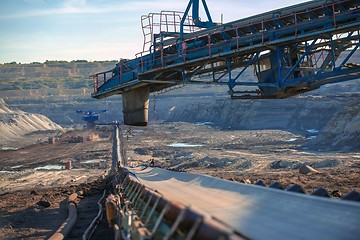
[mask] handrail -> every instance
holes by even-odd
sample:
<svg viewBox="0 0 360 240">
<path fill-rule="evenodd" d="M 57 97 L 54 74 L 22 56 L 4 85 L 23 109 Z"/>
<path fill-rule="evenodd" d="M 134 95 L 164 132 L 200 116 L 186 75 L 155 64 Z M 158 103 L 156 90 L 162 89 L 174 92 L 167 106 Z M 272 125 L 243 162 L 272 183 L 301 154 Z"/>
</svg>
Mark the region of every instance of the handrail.
<svg viewBox="0 0 360 240">
<path fill-rule="evenodd" d="M 232 31 L 236 31 L 237 36 L 236 37 L 236 49 L 239 49 L 239 43 L 243 41 L 241 40 L 253 38 L 255 34 L 261 34 L 262 38 L 261 42 L 264 44 L 264 38 L 265 34 L 273 34 L 271 33 L 280 30 L 273 28 L 269 30 L 267 29 L 260 29 L 263 30 L 256 33 L 252 33 L 249 35 L 238 36 L 238 30 L 246 26 L 264 25 L 271 22 L 287 18 L 291 16 L 294 17 L 294 23 L 286 27 L 282 27 L 281 30 L 292 29 L 295 27 L 295 36 L 299 35 L 298 34 L 298 27 L 303 26 L 307 26 L 307 22 L 301 21 L 298 20 L 298 16 L 302 14 L 310 14 L 306 10 L 301 12 L 295 12 L 290 14 L 278 16 L 273 18 L 268 19 L 255 22 L 248 23 L 248 25 L 238 25 L 231 28 L 224 29 L 218 29 L 207 34 L 208 39 L 217 34 L 221 35 L 222 33 Z M 150 63 L 152 65 L 157 61 L 166 63 L 167 62 L 160 59 L 168 59 L 177 55 L 177 53 L 165 56 L 164 57 L 162 51 L 159 57 L 152 60 L 142 61 L 142 64 Z M 341 3 L 350 1 L 351 0 L 339 1 L 341 2 L 332 3 L 319 7 L 311 9 L 311 12 L 331 6 L 339 5 Z M 188 43 L 196 40 L 199 36 L 198 35 L 191 38 L 185 38 L 184 42 Z M 185 50 L 186 53 L 194 52 L 204 47 L 200 47 L 190 50 Z M 230 41 L 225 39 L 216 42 L 216 44 L 220 45 L 225 42 Z M 211 48 L 215 45 L 208 43 L 209 55 L 210 57 L 211 53 Z M 335 13 L 335 7 L 332 7 L 333 11 L 333 15 L 342 13 Z M 335 18 L 333 24 L 336 28 L 337 21 Z M 198 34 L 201 34 L 202 31 L 199 31 Z M 164 67 L 165 63 L 160 65 Z M 142 58 L 145 55 L 141 54 Z"/>
<path fill-rule="evenodd" d="M 99 74 L 94 79 L 94 98 L 101 98 L 142 86 L 152 84 L 162 84 L 155 81 L 164 81 L 173 80 L 187 82 L 193 77 L 208 72 L 197 69 L 224 60 L 231 62 L 233 69 L 246 66 L 246 59 L 240 59 L 243 56 L 269 50 L 274 51 L 284 50 L 284 54 L 288 54 L 286 49 L 295 46 L 299 55 L 307 43 L 320 35 L 319 41 L 331 36 L 332 40 L 344 42 L 348 39 L 336 37 L 337 33 L 347 33 L 357 30 L 360 24 L 356 19 L 360 13 L 360 5 L 354 0 L 330 1 L 322 0 L 315 1 L 294 5 L 290 7 L 278 9 L 262 14 L 188 34 L 182 40 L 177 37 L 165 38 L 163 33 L 159 34 L 151 45 L 151 49 L 136 54 L 136 58 L 128 61 L 126 65 L 120 62 L 114 70 L 114 76 L 102 80 Z M 277 75 L 281 76 L 282 69 L 288 73 L 292 66 L 280 66 Z M 283 79 L 277 79 L 278 93 L 285 90 L 282 85 Z M 162 18 L 159 24 L 173 24 L 173 19 Z M 318 52 L 316 41 L 315 48 L 310 51 L 306 59 L 315 57 L 311 54 Z M 150 91 L 155 91 L 171 86 L 165 84 L 161 86 L 156 86 Z M 323 68 L 314 68 L 313 75 L 318 72 L 325 73 Z M 262 92 L 264 96 L 272 95 L 272 91 Z M 295 76 L 305 76 L 290 73 L 291 80 Z M 263 80 L 258 78 L 259 82 L 256 87 L 260 87 Z M 153 18 L 163 13 L 148 15 Z M 285 93 L 286 97 L 292 94 Z M 293 93 L 301 93 L 300 90 Z M 169 31 L 168 27 L 163 30 Z M 237 62 L 239 58 L 241 62 Z"/>
</svg>

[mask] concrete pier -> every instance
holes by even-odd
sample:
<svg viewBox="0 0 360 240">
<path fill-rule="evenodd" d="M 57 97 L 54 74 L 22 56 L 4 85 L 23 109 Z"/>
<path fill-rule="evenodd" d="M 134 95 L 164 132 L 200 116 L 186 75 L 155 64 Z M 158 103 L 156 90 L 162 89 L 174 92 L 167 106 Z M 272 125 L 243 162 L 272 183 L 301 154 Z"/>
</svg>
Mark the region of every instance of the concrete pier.
<svg viewBox="0 0 360 240">
<path fill-rule="evenodd" d="M 138 88 L 122 93 L 123 114 L 124 116 L 124 124 L 128 125 L 139 126 L 146 126 L 148 122 L 148 110 L 149 102 L 150 90 L 149 86 L 143 86 L 145 87 Z"/>
</svg>

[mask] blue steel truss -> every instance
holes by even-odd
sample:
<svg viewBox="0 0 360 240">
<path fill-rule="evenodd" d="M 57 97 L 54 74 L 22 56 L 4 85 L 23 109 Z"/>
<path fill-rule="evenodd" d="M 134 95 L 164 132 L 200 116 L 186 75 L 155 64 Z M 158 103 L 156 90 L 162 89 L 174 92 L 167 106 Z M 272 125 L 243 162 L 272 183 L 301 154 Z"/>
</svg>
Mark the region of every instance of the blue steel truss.
<svg viewBox="0 0 360 240">
<path fill-rule="evenodd" d="M 191 24 L 185 22 L 191 5 L 199 8 L 199 0 L 191 0 L 180 22 L 179 32 L 163 32 L 152 35 L 151 47 L 131 60 L 122 60 L 111 70 L 94 74 L 94 92 L 91 97 L 101 98 L 138 88 L 146 85 L 150 86 L 150 92 L 157 91 L 179 84 L 189 83 L 203 83 L 226 84 L 229 88 L 229 94 L 234 98 L 284 98 L 315 89 L 324 84 L 350 80 L 360 78 L 360 62 L 349 62 L 354 53 L 358 50 L 360 42 L 360 0 L 316 0 L 280 9 L 221 25 L 213 23 L 204 0 L 202 2 L 208 16 L 209 22 L 194 21 L 194 26 L 203 28 L 197 31 L 187 33 L 183 32 L 184 27 L 191 27 Z M 258 81 L 247 81 L 243 74 L 251 67 L 256 75 Z M 243 86 L 255 88 L 251 91 L 243 90 Z M 196 10 L 192 9 L 196 16 Z M 170 24 L 176 24 L 175 20 Z"/>
</svg>

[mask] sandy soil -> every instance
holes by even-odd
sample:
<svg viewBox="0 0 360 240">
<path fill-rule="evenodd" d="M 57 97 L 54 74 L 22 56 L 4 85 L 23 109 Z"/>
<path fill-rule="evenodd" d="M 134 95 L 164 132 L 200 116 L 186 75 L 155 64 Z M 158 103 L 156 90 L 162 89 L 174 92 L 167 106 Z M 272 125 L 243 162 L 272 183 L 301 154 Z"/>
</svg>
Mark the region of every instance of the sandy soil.
<svg viewBox="0 0 360 240">
<path fill-rule="evenodd" d="M 45 139 L 47 134 L 61 130 L 62 130 L 62 127 L 52 121 L 44 115 L 30 113 L 19 110 L 9 108 L 5 102 L 0 98 L 0 136 L 1 134 L 0 143 L 0 150 L 12 149 L 17 148 L 44 141 L 44 137 Z"/>
</svg>

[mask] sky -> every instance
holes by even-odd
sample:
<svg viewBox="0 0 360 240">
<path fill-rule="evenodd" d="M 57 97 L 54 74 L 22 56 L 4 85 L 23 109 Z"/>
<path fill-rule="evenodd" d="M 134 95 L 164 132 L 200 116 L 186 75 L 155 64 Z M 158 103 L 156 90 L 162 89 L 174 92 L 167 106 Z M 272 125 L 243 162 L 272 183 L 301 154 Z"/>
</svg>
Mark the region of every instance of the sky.
<svg viewBox="0 0 360 240">
<path fill-rule="evenodd" d="M 0 0 L 0 63 L 6 63 L 14 61 L 18 63 L 43 62 L 47 60 L 86 60 L 90 61 L 109 60 L 118 60 L 122 58 L 134 58 L 135 54 L 142 51 L 143 39 L 140 20 L 142 15 L 146 15 L 151 12 L 158 12 L 165 10 L 185 11 L 189 0 L 68 0 Z M 211 13 L 214 22 L 220 22 L 221 14 L 225 23 L 279 8 L 303 2 L 302 0 L 258 0 L 254 1 L 242 0 L 206 0 L 207 4 Z M 203 14 L 201 19 L 207 19 Z"/>
</svg>

